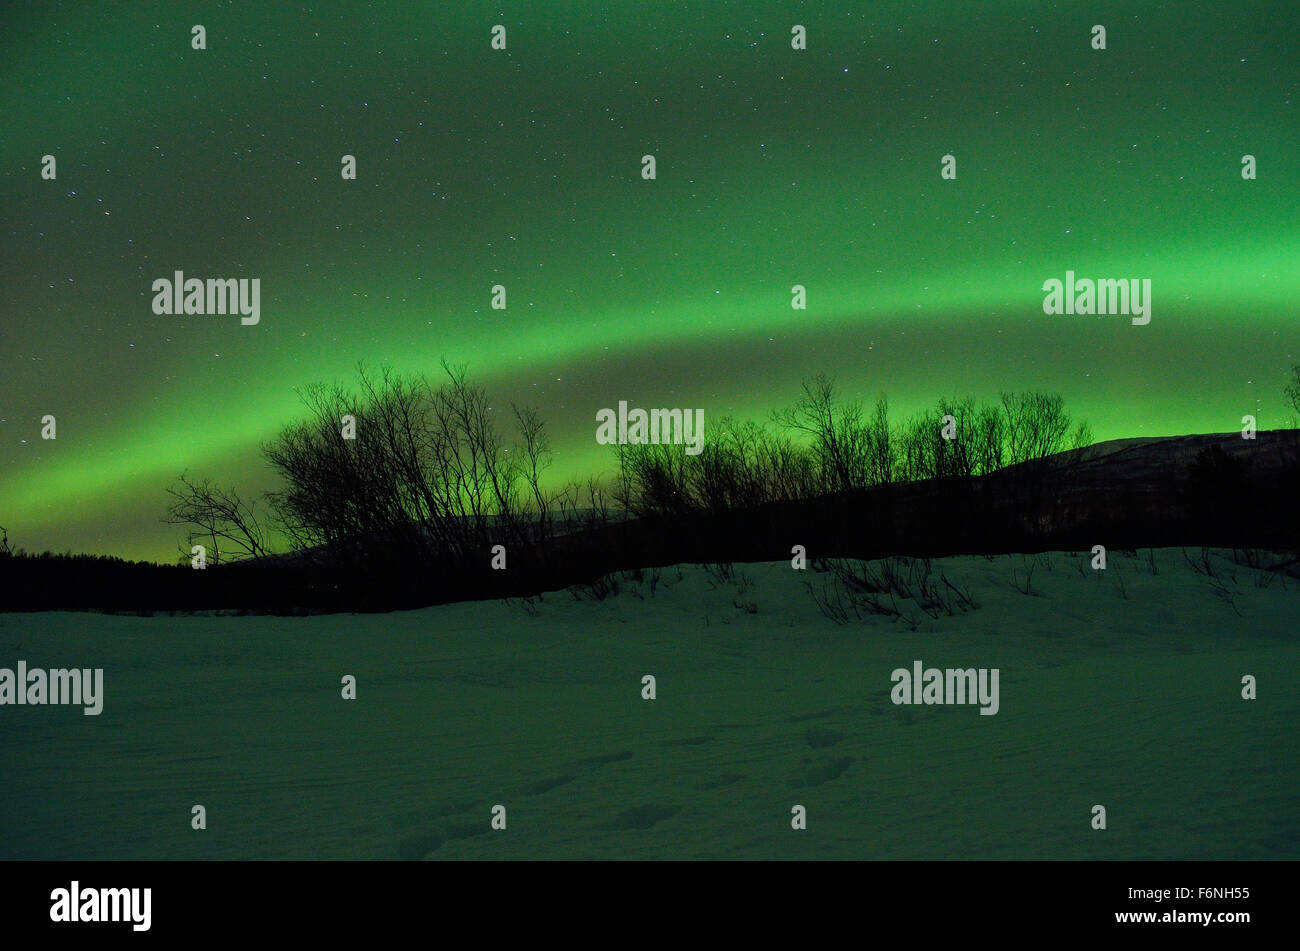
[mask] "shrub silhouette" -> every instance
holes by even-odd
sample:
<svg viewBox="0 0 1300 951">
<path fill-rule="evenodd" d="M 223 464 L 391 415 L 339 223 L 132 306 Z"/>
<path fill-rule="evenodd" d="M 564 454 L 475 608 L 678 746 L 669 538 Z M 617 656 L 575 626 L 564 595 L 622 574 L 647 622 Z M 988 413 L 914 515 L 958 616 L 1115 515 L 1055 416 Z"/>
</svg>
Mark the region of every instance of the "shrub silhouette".
<svg viewBox="0 0 1300 951">
<path fill-rule="evenodd" d="M 725 419 L 710 423 L 701 453 L 688 457 L 679 445 L 626 445 L 616 447 L 620 481 L 619 502 L 638 517 L 665 517 L 729 511 L 776 502 L 801 501 L 935 479 L 963 482 L 1018 466 L 1011 484 L 1021 504 L 1034 504 L 1051 458 L 1064 450 L 1089 445 L 1092 436 L 1085 423 L 1074 424 L 1059 395 L 1035 392 L 1002 394 L 997 403 L 979 403 L 972 397 L 940 399 L 934 410 L 897 424 L 890 423 L 888 399 L 881 395 L 868 413 L 860 401 L 842 401 L 833 382 L 821 375 L 803 383 L 802 395 L 793 406 L 772 415 L 771 427 Z M 942 420 L 951 415 L 955 439 L 944 438 Z"/>
</svg>

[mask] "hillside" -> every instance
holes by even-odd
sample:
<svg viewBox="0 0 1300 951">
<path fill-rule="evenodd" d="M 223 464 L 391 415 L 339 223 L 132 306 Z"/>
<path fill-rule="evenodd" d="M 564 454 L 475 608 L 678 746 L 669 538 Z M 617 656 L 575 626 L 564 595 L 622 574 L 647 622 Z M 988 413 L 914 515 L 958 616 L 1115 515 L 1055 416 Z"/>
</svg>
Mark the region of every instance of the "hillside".
<svg viewBox="0 0 1300 951">
<path fill-rule="evenodd" d="M 106 700 L 98 718 L 68 707 L 11 707 L 0 712 L 0 752 L 7 805 L 0 813 L 0 857 L 8 859 L 778 858 L 1300 859 L 1300 686 L 1288 672 L 1300 669 L 1300 585 L 1211 553 L 1207 577 L 1176 549 L 1111 555 L 1106 572 L 1092 571 L 1086 553 L 939 559 L 933 569 L 973 595 L 975 609 L 937 618 L 906 602 L 903 616 L 836 625 L 821 612 L 804 584 L 822 587 L 829 575 L 779 562 L 712 569 L 688 566 L 617 579 L 619 591 L 595 602 L 557 591 L 535 601 L 463 603 L 383 615 L 139 618 L 60 613 L 0 616 L 0 664 L 104 667 Z M 975 706 L 904 706 L 891 703 L 891 670 L 925 665 L 1000 669 L 1000 709 L 983 717 Z M 1240 698 L 1245 673 L 1258 677 L 1258 701 Z M 190 829 L 191 806 L 206 806 L 208 829 Z M 507 807 L 506 831 L 488 828 L 495 804 Z M 1089 827 L 1096 803 L 1109 810 L 1105 832 Z M 357 677 L 357 700 L 339 696 L 344 674 Z M 807 831 L 791 829 L 792 806 L 807 808 Z M 645 674 L 656 676 L 656 700 L 640 697 Z"/>
</svg>

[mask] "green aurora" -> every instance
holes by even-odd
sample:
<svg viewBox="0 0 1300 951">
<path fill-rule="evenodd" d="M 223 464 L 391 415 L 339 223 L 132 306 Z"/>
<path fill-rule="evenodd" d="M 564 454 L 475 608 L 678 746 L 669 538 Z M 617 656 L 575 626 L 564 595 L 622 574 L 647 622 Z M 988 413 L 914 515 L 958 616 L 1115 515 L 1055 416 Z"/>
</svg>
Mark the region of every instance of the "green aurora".
<svg viewBox="0 0 1300 951">
<path fill-rule="evenodd" d="M 495 6 L 467 3 L 332 3 L 312 9 L 255 4 L 6 5 L 0 17 L 3 216 L 0 294 L 0 518 L 15 545 L 175 561 L 176 529 L 161 523 L 166 488 L 183 469 L 256 491 L 271 484 L 257 447 L 302 411 L 295 387 L 351 377 L 358 361 L 432 373 L 442 357 L 467 366 L 505 410 L 512 400 L 535 406 L 549 423 L 560 479 L 609 469 L 610 451 L 594 443 L 595 411 L 622 401 L 760 418 L 795 398 L 801 379 L 827 371 L 850 398 L 888 393 L 895 414 L 916 413 L 943 394 L 1039 388 L 1060 392 L 1098 439 L 1236 430 L 1249 413 L 1266 429 L 1289 424 L 1280 388 L 1300 353 L 1300 152 L 1295 143 L 1300 7 L 1291 2 L 744 2 L 529 2 Z M 260 278 L 261 323 L 245 328 L 235 316 L 155 316 L 150 284 L 178 269 L 190 276 Z M 1152 320 L 1044 315 L 1042 282 L 1077 275 L 1152 280 Z M 807 26 L 808 50 L 791 50 L 791 25 Z M 507 310 L 489 308 L 491 285 L 507 286 Z M 357 156 L 357 181 L 341 180 L 342 155 Z M 657 180 L 641 180 L 641 155 L 656 155 Z M 1107 26 L 1107 50 L 1090 48 L 1092 24 Z M 940 179 L 942 155 L 957 157 L 957 180 Z M 207 50 L 189 48 L 194 23 L 206 26 Z M 1257 157 L 1258 180 L 1242 180 L 1242 155 Z M 490 29 L 506 26 L 508 49 L 490 49 Z M 40 439 L 43 415 L 57 417 L 57 440 Z M 807 287 L 807 310 L 791 309 L 793 284 Z M 41 179 L 43 155 L 57 157 L 57 180 Z"/>
</svg>

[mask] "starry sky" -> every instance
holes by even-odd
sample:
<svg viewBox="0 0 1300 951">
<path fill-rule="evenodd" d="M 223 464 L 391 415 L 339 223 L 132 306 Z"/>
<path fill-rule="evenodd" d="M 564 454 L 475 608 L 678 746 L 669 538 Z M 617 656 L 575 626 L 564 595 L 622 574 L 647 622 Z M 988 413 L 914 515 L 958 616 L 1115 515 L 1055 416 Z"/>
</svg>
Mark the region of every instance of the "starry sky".
<svg viewBox="0 0 1300 951">
<path fill-rule="evenodd" d="M 178 530 L 161 522 L 166 488 L 183 469 L 256 491 L 272 484 L 257 445 L 302 413 L 296 387 L 350 377 L 357 361 L 432 372 L 444 355 L 488 387 L 499 409 L 528 402 L 549 422 L 559 478 L 608 470 L 611 452 L 594 441 L 596 411 L 620 401 L 758 418 L 796 398 L 800 380 L 825 371 L 853 398 L 888 393 L 895 413 L 916 413 L 942 395 L 1043 388 L 1061 393 L 1098 439 L 1236 430 L 1248 412 L 1266 429 L 1288 423 L 1280 388 L 1300 352 L 1300 148 L 1296 148 L 1300 7 L 1292 2 L 963 0 L 590 2 L 269 4 L 146 2 L 126 4 L 6 3 L 0 12 L 0 519 L 16 545 L 175 562 Z M 1045 316 L 1042 283 L 1070 270 L 1082 277 L 1151 279 L 1152 323 L 1139 328 L 1122 316 Z M 188 277 L 261 279 L 261 323 L 243 327 L 237 316 L 154 315 L 152 282 L 179 269 Z M 792 25 L 807 27 L 807 50 L 791 49 Z M 507 310 L 489 307 L 494 284 L 507 287 Z M 791 308 L 792 285 L 807 287 L 807 310 Z M 356 156 L 356 181 L 341 178 L 342 155 Z M 1242 180 L 1244 154 L 1256 156 L 1258 179 Z M 206 50 L 191 49 L 192 25 L 206 27 Z M 56 416 L 57 439 L 40 439 L 44 415 Z M 1106 26 L 1106 50 L 1091 48 L 1093 24 Z M 956 157 L 956 179 L 940 178 L 943 155 Z M 656 180 L 641 178 L 644 154 L 656 156 Z M 506 27 L 506 50 L 490 48 L 494 25 Z M 57 179 L 40 176 L 45 154 L 56 156 Z"/>
</svg>

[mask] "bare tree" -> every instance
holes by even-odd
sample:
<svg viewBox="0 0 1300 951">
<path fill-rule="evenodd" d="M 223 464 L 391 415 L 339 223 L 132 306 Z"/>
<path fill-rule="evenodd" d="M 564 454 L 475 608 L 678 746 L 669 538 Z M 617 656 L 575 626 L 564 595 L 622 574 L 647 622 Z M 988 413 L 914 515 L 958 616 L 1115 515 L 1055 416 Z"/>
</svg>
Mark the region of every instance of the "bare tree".
<svg viewBox="0 0 1300 951">
<path fill-rule="evenodd" d="M 553 497 L 542 488 L 543 472 L 552 459 L 542 419 L 531 409 L 513 407 L 522 442 L 512 449 L 502 440 L 486 390 L 468 380 L 466 369 L 442 363 L 442 377 L 402 376 L 387 367 L 377 372 L 358 367 L 359 387 L 355 394 L 338 385 L 310 387 L 303 394 L 309 418 L 285 429 L 262 450 L 285 483 L 273 497 L 276 512 L 295 548 L 305 550 L 322 547 L 341 555 L 385 554 L 395 558 L 450 559 L 462 562 L 484 554 L 496 539 L 540 551 L 547 544 Z M 343 438 L 343 416 L 351 416 L 355 429 Z"/>
<path fill-rule="evenodd" d="M 822 472 L 823 484 L 832 491 L 848 491 L 865 487 L 867 483 L 868 457 L 867 435 L 861 403 L 856 401 L 840 405 L 836 388 L 829 378 L 820 374 L 802 385 L 803 395 L 791 408 L 774 414 L 775 421 L 787 429 L 811 437 L 812 448 Z"/>
<path fill-rule="evenodd" d="M 1291 375 L 1283 390 L 1287 403 L 1294 413 L 1300 414 L 1300 364 L 1291 366 Z"/>
<path fill-rule="evenodd" d="M 185 545 L 181 546 L 182 554 L 188 557 L 191 548 L 197 542 L 206 540 L 212 564 L 264 557 L 268 554 L 261 525 L 255 510 L 257 502 L 244 500 L 234 488 L 221 488 L 210 479 L 192 480 L 187 472 L 181 475 L 176 484 L 167 490 L 172 499 L 164 519 L 166 523 L 189 526 Z"/>
<path fill-rule="evenodd" d="M 665 444 L 620 444 L 615 447 L 619 468 L 619 481 L 614 500 L 632 514 L 643 517 L 687 514 L 696 507 L 690 491 L 686 457 L 682 447 Z"/>
</svg>

